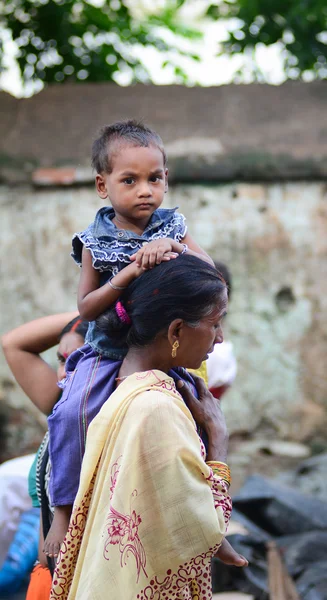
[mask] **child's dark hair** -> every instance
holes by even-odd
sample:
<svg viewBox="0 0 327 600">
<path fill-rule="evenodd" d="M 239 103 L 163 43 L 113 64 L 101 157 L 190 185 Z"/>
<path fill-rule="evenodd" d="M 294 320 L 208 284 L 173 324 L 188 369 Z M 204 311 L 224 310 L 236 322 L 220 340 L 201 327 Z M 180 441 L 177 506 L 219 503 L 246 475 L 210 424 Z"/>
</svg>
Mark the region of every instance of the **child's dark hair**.
<svg viewBox="0 0 327 600">
<path fill-rule="evenodd" d="M 65 326 L 61 332 L 59 338 L 59 342 L 65 334 L 72 332 L 74 332 L 81 336 L 84 340 L 88 329 L 89 322 L 83 319 L 79 316 L 78 316 L 72 320 Z"/>
<path fill-rule="evenodd" d="M 163 143 L 159 135 L 154 131 L 142 123 L 135 120 L 127 120 L 105 126 L 101 129 L 97 138 L 92 145 L 92 167 L 98 174 L 105 173 L 110 174 L 112 169 L 112 151 L 115 144 L 124 142 L 135 146 L 143 147 L 156 146 L 163 154 L 164 165 L 166 165 L 167 159 Z"/>
<path fill-rule="evenodd" d="M 125 324 L 118 316 L 114 306 L 96 320 L 99 328 L 110 336 L 118 346 L 128 345 L 142 347 L 154 340 L 158 333 L 167 329 L 172 321 L 178 318 L 183 319 L 190 327 L 196 327 L 201 319 L 212 312 L 214 307 L 221 303 L 223 293 L 226 288 L 225 283 L 215 268 L 199 258 L 192 256 L 182 255 L 174 260 L 162 263 L 154 269 L 147 271 L 131 283 L 121 297 L 120 300 L 130 319 L 132 324 Z"/>
<path fill-rule="evenodd" d="M 231 297 L 232 287 L 232 278 L 231 273 L 229 269 L 226 264 L 218 261 L 214 261 L 215 266 L 218 272 L 220 273 L 224 280 L 227 286 L 229 301 Z"/>
</svg>

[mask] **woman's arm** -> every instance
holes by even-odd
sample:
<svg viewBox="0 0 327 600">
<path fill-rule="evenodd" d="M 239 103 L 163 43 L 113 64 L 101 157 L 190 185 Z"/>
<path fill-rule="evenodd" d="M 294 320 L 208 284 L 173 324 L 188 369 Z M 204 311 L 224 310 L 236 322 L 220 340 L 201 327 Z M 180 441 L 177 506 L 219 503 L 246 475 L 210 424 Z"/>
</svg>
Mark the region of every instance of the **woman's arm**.
<svg viewBox="0 0 327 600">
<path fill-rule="evenodd" d="M 227 529 L 232 507 L 231 500 L 228 493 L 230 478 L 229 469 L 225 462 L 227 458 L 228 440 L 228 434 L 224 417 L 219 404 L 207 389 L 203 381 L 199 377 L 192 375 L 195 381 L 199 397 L 199 401 L 194 397 L 190 390 L 184 383 L 180 381 L 178 387 L 179 391 L 190 410 L 194 418 L 207 433 L 208 437 L 209 445 L 207 453 L 207 466 L 212 470 L 208 479 L 210 484 L 215 507 L 218 512 L 221 508 L 224 513 L 224 519 Z M 233 566 L 242 567 L 247 566 L 248 562 L 246 558 L 235 551 L 227 540 L 223 538 L 220 548 L 215 556 L 225 563 Z"/>
<path fill-rule="evenodd" d="M 210 464 L 204 462 L 198 435 L 194 426 L 194 421 L 190 418 L 188 409 L 183 401 L 169 399 L 162 392 L 148 391 L 143 394 L 142 403 L 142 456 L 145 466 L 147 461 L 154 489 L 166 491 L 161 496 L 161 502 L 166 497 L 169 507 L 173 506 L 175 515 L 188 513 L 189 526 L 200 529 L 204 538 L 212 540 L 210 547 L 221 543 L 225 534 L 231 511 L 231 500 L 228 493 L 228 486 L 221 477 L 216 476 Z M 217 450 L 220 460 L 226 456 L 225 440 L 217 441 Z M 136 403 L 130 416 L 134 423 L 137 416 L 133 410 L 138 411 L 139 407 Z M 176 536 L 182 535 L 182 527 Z"/>
<path fill-rule="evenodd" d="M 45 317 L 35 320 L 14 329 L 3 335 L 1 339 L 2 347 L 9 367 L 19 385 L 38 409 L 46 415 L 50 413 L 59 396 L 59 390 L 57 384 L 57 372 L 41 358 L 40 354 L 58 343 L 60 333 L 67 323 L 78 315 L 77 311 Z"/>
<path fill-rule="evenodd" d="M 82 254 L 82 268 L 78 291 L 78 307 L 80 315 L 85 319 L 90 321 L 94 320 L 116 302 L 121 294 L 123 290 L 115 290 L 107 283 L 100 288 L 100 273 L 94 269 L 92 265 L 92 257 L 90 252 L 84 246 Z M 131 263 L 111 279 L 112 284 L 125 289 L 129 284 L 134 279 L 141 273 L 141 269 L 135 263 Z"/>
</svg>

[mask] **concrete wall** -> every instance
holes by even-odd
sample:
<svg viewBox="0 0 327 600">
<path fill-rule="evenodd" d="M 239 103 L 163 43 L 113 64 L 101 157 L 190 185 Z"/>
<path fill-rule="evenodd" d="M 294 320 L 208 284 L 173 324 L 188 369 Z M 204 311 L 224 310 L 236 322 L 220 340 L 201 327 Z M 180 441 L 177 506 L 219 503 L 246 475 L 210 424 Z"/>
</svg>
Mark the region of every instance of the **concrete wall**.
<svg viewBox="0 0 327 600">
<path fill-rule="evenodd" d="M 31 173 L 36 167 L 89 166 L 91 141 L 99 127 L 109 122 L 133 117 L 143 119 L 160 133 L 169 152 L 170 178 L 176 182 L 254 180 L 285 180 L 327 178 L 326 144 L 327 132 L 324 125 L 326 118 L 327 87 L 325 80 L 306 83 L 288 81 L 279 87 L 260 84 L 218 86 L 209 88 L 177 86 L 151 86 L 139 85 L 124 87 L 103 83 L 66 84 L 48 86 L 40 93 L 28 99 L 17 99 L 0 92 L 0 181 L 16 183 L 30 180 Z"/>
<path fill-rule="evenodd" d="M 234 344 L 239 366 L 237 381 L 223 402 L 231 431 L 274 430 L 277 436 L 304 439 L 316 434 L 323 425 L 327 371 L 324 360 L 327 325 L 324 315 L 327 301 L 326 253 L 327 189 L 325 183 L 295 182 L 296 183 L 252 184 L 174 185 L 166 199 L 166 207 L 178 205 L 187 218 L 191 234 L 213 257 L 228 263 L 234 277 L 234 286 L 229 318 L 229 337 Z M 42 315 L 75 308 L 78 271 L 70 257 L 70 239 L 74 231 L 82 229 L 91 221 L 100 205 L 92 186 L 38 189 L 27 185 L 14 188 L 3 185 L 0 189 L 1 221 L 1 293 L 0 332 Z M 39 417 L 29 409 L 30 404 L 13 383 L 8 369 L 2 356 L 0 370 L 3 404 L 13 407 L 15 418 L 9 427 L 8 452 L 13 454 L 30 448 L 41 435 Z"/>
</svg>

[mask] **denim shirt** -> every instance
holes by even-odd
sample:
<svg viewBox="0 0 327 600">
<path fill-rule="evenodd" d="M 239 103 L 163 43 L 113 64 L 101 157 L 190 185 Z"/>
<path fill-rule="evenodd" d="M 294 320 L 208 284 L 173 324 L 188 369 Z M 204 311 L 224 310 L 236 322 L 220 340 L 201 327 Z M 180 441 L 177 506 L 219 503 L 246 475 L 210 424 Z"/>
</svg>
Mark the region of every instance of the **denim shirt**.
<svg viewBox="0 0 327 600">
<path fill-rule="evenodd" d="M 100 272 L 100 287 L 131 262 L 130 257 L 147 243 L 160 238 L 171 238 L 180 243 L 188 231 L 184 216 L 176 211 L 177 207 L 172 209 L 157 209 L 152 215 L 147 226 L 141 235 L 131 231 L 117 228 L 113 221 L 115 215 L 113 207 L 103 207 L 98 212 L 93 223 L 85 231 L 74 234 L 72 242 L 73 250 L 71 255 L 77 264 L 81 267 L 83 246 L 91 252 L 93 268 Z M 120 360 L 125 356 L 127 349 L 116 348 L 110 337 L 105 334 L 96 327 L 96 323 L 92 321 L 89 326 L 85 341 L 97 352 L 116 360 Z"/>
</svg>

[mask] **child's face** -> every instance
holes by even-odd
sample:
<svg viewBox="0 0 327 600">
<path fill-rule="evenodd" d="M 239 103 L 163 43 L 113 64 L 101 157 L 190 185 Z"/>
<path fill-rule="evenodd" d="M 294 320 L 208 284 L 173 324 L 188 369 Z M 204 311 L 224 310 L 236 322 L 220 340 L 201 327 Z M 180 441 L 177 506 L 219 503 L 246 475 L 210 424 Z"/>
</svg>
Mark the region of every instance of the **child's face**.
<svg viewBox="0 0 327 600">
<path fill-rule="evenodd" d="M 154 212 L 162 203 L 167 186 L 168 171 L 164 166 L 163 156 L 159 148 L 154 146 L 144 147 L 137 147 L 123 144 L 112 158 L 112 170 L 111 174 L 96 175 L 97 194 L 103 199 L 109 198 L 116 215 L 135 222 L 146 223 Z"/>
</svg>

